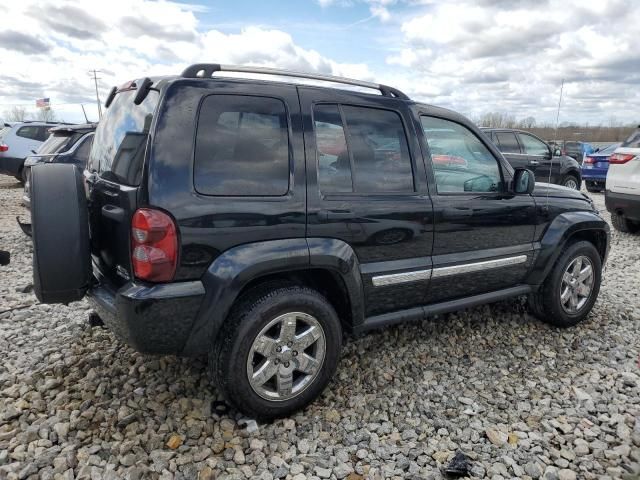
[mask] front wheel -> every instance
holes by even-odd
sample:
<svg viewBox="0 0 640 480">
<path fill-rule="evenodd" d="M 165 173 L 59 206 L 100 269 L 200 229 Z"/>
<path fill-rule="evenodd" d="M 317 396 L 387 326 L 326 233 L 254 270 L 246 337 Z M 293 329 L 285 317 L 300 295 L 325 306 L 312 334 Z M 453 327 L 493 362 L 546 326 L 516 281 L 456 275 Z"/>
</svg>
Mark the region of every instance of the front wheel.
<svg viewBox="0 0 640 480">
<path fill-rule="evenodd" d="M 640 225 L 629 220 L 624 214 L 620 213 L 612 212 L 611 215 L 611 222 L 615 229 L 621 232 L 626 233 L 636 233 L 640 229 Z"/>
<path fill-rule="evenodd" d="M 252 290 L 245 294 L 233 308 L 226 321 L 219 337 L 212 347 L 209 357 L 209 369 L 213 380 L 227 401 L 242 412 L 255 418 L 270 419 L 288 415 L 302 408 L 321 394 L 335 372 L 340 354 L 342 339 L 342 331 L 339 319 L 331 304 L 319 293 L 306 287 L 266 285 Z"/>
<path fill-rule="evenodd" d="M 600 289 L 602 262 L 598 251 L 592 243 L 585 241 L 580 241 L 570 245 L 564 249 L 540 289 L 529 297 L 529 303 L 535 315 L 543 321 L 558 327 L 567 327 L 575 325 L 584 320 L 590 312 L 597 298 Z"/>
<path fill-rule="evenodd" d="M 569 175 L 564 176 L 562 180 L 562 186 L 576 190 L 580 190 L 580 183 L 577 177 L 571 174 L 567 174 Z"/>
</svg>

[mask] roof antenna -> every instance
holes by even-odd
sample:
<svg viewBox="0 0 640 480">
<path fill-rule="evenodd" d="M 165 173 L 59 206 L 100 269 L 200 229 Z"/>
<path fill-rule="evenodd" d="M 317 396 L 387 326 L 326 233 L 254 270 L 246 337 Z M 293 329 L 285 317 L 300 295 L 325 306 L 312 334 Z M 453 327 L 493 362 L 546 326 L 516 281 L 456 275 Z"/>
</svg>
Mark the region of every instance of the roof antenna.
<svg viewBox="0 0 640 480">
<path fill-rule="evenodd" d="M 553 150 L 552 155 L 551 162 L 549 172 L 548 184 L 551 184 L 551 175 L 553 167 L 553 161 L 556 145 L 557 147 L 557 137 L 559 117 L 561 105 L 562 97 L 563 93 L 564 79 L 562 79 L 560 94 L 557 112 L 556 121 L 554 132 L 554 139 L 553 143 L 554 147 L 554 152 Z M 546 209 L 548 213 L 549 199 L 549 195 L 550 191 L 547 188 L 546 205 Z"/>
<path fill-rule="evenodd" d="M 83 104 L 81 104 L 81 106 L 85 119 L 86 123 L 91 123 L 88 120 L 85 109 Z"/>
</svg>

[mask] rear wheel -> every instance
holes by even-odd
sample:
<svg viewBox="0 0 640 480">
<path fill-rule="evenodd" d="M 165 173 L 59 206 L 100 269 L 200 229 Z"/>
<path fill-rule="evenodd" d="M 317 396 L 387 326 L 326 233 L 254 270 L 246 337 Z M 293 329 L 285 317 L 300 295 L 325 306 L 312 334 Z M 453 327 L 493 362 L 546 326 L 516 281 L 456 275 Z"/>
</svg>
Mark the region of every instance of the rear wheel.
<svg viewBox="0 0 640 480">
<path fill-rule="evenodd" d="M 626 233 L 637 233 L 640 229 L 640 225 L 637 223 L 632 221 L 627 218 L 621 213 L 611 212 L 611 218 L 612 224 L 616 230 Z"/>
<path fill-rule="evenodd" d="M 31 216 L 32 222 L 34 291 L 38 300 L 44 303 L 67 303 L 81 299 L 86 292 L 91 278 L 91 270 L 87 206 L 81 173 L 74 165 L 66 164 L 37 165 L 31 169 Z"/>
<path fill-rule="evenodd" d="M 602 263 L 599 253 L 592 243 L 585 241 L 580 241 L 570 245 L 564 249 L 540 289 L 529 297 L 529 304 L 534 314 L 543 321 L 558 327 L 567 327 L 575 325 L 585 319 L 590 312 L 597 298 L 600 289 Z"/>
<path fill-rule="evenodd" d="M 312 401 L 324 390 L 334 373 L 339 359 L 342 339 L 342 329 L 335 311 L 329 302 L 316 291 L 303 287 L 266 285 L 250 291 L 241 298 L 229 315 L 217 340 L 212 347 L 209 357 L 209 369 L 215 383 L 227 401 L 241 411 L 256 418 L 267 419 L 289 415 Z"/>
<path fill-rule="evenodd" d="M 572 174 L 568 174 L 563 177 L 561 184 L 566 187 L 569 188 L 576 190 L 579 190 L 580 186 L 580 182 L 576 176 Z"/>
</svg>

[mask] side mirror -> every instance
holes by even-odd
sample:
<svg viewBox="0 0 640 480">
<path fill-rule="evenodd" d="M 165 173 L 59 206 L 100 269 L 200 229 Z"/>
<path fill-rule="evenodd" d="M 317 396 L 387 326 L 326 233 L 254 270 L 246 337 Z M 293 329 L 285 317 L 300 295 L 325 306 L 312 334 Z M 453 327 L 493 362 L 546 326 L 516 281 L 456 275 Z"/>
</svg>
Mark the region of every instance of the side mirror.
<svg viewBox="0 0 640 480">
<path fill-rule="evenodd" d="M 551 149 L 548 149 L 546 153 L 543 156 L 544 159 L 546 160 L 550 160 L 552 157 L 552 153 Z"/>
<path fill-rule="evenodd" d="M 554 156 L 556 157 L 561 156 L 561 149 L 558 147 L 557 146 L 554 150 L 553 155 Z"/>
<path fill-rule="evenodd" d="M 516 168 L 514 174 L 513 185 L 513 189 L 514 193 L 519 194 L 530 194 L 533 192 L 535 185 L 535 177 L 534 173 L 530 170 L 525 168 Z"/>
</svg>

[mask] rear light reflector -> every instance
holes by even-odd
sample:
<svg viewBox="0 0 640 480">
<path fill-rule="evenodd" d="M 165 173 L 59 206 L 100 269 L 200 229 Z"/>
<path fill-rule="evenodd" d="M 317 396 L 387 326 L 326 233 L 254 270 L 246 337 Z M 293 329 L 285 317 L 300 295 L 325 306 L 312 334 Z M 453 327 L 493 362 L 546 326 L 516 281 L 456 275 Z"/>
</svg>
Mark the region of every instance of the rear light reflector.
<svg viewBox="0 0 640 480">
<path fill-rule="evenodd" d="M 628 162 L 636 157 L 636 155 L 630 154 L 615 153 L 609 158 L 609 162 L 612 164 L 624 164 Z"/>
<path fill-rule="evenodd" d="M 177 267 L 178 251 L 178 237 L 175 222 L 169 215 L 159 210 L 148 208 L 140 208 L 134 213 L 131 226 L 132 260 L 133 271 L 136 278 L 153 282 L 167 282 L 173 279 Z"/>
<path fill-rule="evenodd" d="M 0 152 L 4 152 L 8 151 L 9 148 L 8 145 L 4 144 L 0 144 Z"/>
</svg>

